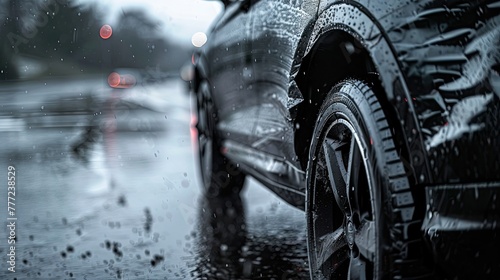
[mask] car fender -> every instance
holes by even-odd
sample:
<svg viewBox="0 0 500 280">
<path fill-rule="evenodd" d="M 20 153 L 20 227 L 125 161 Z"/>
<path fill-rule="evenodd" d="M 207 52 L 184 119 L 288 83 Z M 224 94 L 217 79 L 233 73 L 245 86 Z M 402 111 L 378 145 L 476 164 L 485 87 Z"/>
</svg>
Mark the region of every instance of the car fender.
<svg viewBox="0 0 500 280">
<path fill-rule="evenodd" d="M 335 30 L 339 30 L 347 33 L 358 41 L 368 52 L 379 74 L 380 81 L 387 99 L 394 108 L 399 119 L 409 155 L 405 162 L 406 168 L 420 183 L 431 183 L 432 179 L 429 172 L 425 147 L 421 131 L 418 124 L 418 119 L 415 113 L 413 101 L 395 51 L 392 46 L 380 23 L 375 18 L 364 6 L 357 2 L 337 2 L 327 1 L 329 5 L 322 3 L 318 17 L 315 23 L 305 52 L 306 56 L 310 55 L 316 43 L 330 32 Z"/>
</svg>

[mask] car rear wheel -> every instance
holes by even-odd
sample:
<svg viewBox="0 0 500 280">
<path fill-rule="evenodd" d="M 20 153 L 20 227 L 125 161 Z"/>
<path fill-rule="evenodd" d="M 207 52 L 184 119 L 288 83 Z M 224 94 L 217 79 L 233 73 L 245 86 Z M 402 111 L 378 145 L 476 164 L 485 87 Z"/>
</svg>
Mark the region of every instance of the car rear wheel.
<svg viewBox="0 0 500 280">
<path fill-rule="evenodd" d="M 408 267 L 414 265 L 408 250 L 410 244 L 415 241 L 420 222 L 414 218 L 414 203 L 408 178 L 394 142 L 389 125 L 380 104 L 370 86 L 357 80 L 347 80 L 334 87 L 327 96 L 320 110 L 312 139 L 307 174 L 306 210 L 308 227 L 308 246 L 311 275 L 313 279 L 379 279 L 407 277 Z"/>
<path fill-rule="evenodd" d="M 199 155 L 200 171 L 204 187 L 205 194 L 209 197 L 218 197 L 234 195 L 238 195 L 242 188 L 245 180 L 245 176 L 234 163 L 230 162 L 223 154 L 221 150 L 221 141 L 216 130 L 216 126 L 218 119 L 217 111 L 214 103 L 211 98 L 209 82 L 203 81 L 200 85 L 197 95 L 197 123 Z"/>
</svg>

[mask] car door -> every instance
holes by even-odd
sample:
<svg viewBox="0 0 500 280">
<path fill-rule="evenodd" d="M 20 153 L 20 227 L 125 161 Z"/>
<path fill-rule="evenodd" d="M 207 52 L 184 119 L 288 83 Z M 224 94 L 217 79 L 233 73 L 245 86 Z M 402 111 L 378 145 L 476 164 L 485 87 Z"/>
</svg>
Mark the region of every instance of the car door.
<svg viewBox="0 0 500 280">
<path fill-rule="evenodd" d="M 246 39 L 242 46 L 244 56 L 242 66 L 237 72 L 240 83 L 233 85 L 240 87 L 235 93 L 231 108 L 226 106 L 219 128 L 229 136 L 225 144 L 229 148 L 227 156 L 244 166 L 248 166 L 251 174 L 277 192 L 281 189 L 290 192 L 302 192 L 304 175 L 294 151 L 294 126 L 291 111 L 303 99 L 295 89 L 293 79 L 294 65 L 299 64 L 296 60 L 307 43 L 307 27 L 311 25 L 317 13 L 319 0 L 247 0 L 247 20 L 245 29 L 239 28 L 240 32 L 245 32 Z"/>
</svg>

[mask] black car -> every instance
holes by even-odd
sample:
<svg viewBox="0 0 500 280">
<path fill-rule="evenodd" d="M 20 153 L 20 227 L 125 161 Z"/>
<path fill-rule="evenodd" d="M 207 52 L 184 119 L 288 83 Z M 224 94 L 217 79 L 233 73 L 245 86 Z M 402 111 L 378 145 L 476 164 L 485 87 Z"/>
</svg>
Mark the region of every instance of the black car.
<svg viewBox="0 0 500 280">
<path fill-rule="evenodd" d="M 199 149 L 202 175 L 207 197 L 237 196 L 247 175 L 254 177 L 290 204 L 306 210 L 310 275 L 315 279 L 419 279 L 428 278 L 499 279 L 500 268 L 500 1 L 444 1 L 418 0 L 412 1 L 247 0 L 243 1 L 223 1 L 226 9 L 213 27 L 207 43 L 195 56 L 194 90 L 197 100 Z"/>
</svg>

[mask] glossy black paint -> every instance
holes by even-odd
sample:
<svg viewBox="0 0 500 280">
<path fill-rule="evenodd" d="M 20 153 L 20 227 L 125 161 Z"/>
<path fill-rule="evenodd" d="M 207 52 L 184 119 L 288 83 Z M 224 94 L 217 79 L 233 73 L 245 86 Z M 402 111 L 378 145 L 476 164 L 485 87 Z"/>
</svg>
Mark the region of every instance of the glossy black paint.
<svg viewBox="0 0 500 280">
<path fill-rule="evenodd" d="M 289 89 L 292 82 L 290 75 L 296 52 L 305 50 L 305 43 L 301 41 L 301 34 L 317 15 L 317 2 L 309 1 L 273 0 L 271 1 L 257 1 L 237 2 L 228 6 L 227 10 L 215 26 L 204 53 L 200 56 L 200 79 L 208 79 L 211 85 L 215 103 L 218 107 L 219 131 L 225 139 L 226 156 L 241 165 L 242 169 L 254 176 L 295 206 L 304 207 L 304 181 L 305 173 L 299 164 L 294 148 L 295 125 L 290 110 L 302 100 L 300 96 L 289 98 Z"/>
<path fill-rule="evenodd" d="M 451 181 L 478 181 L 499 179 L 500 162 L 497 158 L 499 143 L 498 119 L 499 78 L 497 71 L 500 56 L 495 43 L 499 40 L 500 32 L 497 26 L 500 3 L 472 4 L 437 4 L 435 0 L 404 4 L 398 1 L 396 6 L 360 2 L 334 3 L 322 2 L 318 18 L 315 17 L 315 1 L 270 1 L 238 2 L 231 5 L 215 27 L 205 52 L 200 56 L 199 73 L 210 81 L 217 104 L 225 104 L 219 107 L 220 128 L 226 138 L 234 144 L 245 143 L 249 149 L 265 152 L 271 158 L 289 166 L 300 169 L 293 146 L 295 134 L 301 129 L 294 126 L 294 107 L 320 90 L 319 83 L 304 72 L 297 77 L 299 67 L 304 70 L 318 58 L 314 56 L 323 42 L 333 33 L 339 31 L 348 35 L 369 55 L 387 98 L 400 121 L 400 129 L 404 134 L 405 146 L 411 166 L 419 183 L 441 183 Z M 300 57 L 304 52 L 301 48 L 307 40 L 306 58 Z M 292 168 L 285 168 L 286 172 L 302 174 Z M 293 186 L 300 191 L 304 191 L 303 186 Z M 299 80 L 299 91 L 293 78 Z M 307 64 L 300 65 L 304 59 Z M 462 164 L 463 160 L 471 164 Z"/>
<path fill-rule="evenodd" d="M 498 126 L 500 114 L 499 106 L 500 88 L 498 87 L 499 75 L 500 50 L 498 46 L 500 39 L 500 1 L 474 1 L 468 2 L 448 1 L 445 6 L 435 1 L 423 1 L 417 5 L 411 4 L 408 9 L 402 9 L 392 20 L 391 27 L 385 29 L 396 51 L 403 70 L 407 78 L 407 82 L 418 118 L 419 126 L 425 145 L 426 154 L 434 183 L 489 181 L 500 179 L 500 161 L 498 157 L 500 142 Z"/>
<path fill-rule="evenodd" d="M 438 264 L 440 276 L 444 279 L 446 275 L 454 275 L 461 279 L 492 279 L 500 275 L 500 257 L 498 250 L 500 243 L 500 232 L 497 224 L 500 218 L 500 200 L 497 199 L 500 183 L 444 185 L 427 188 L 426 193 L 429 210 L 425 218 L 423 227 L 426 231 L 426 238 L 431 246 L 434 262 Z"/>
<path fill-rule="evenodd" d="M 204 49 L 197 54 L 197 83 L 204 79 L 209 81 L 218 112 L 219 131 L 224 140 L 225 155 L 292 205 L 303 209 L 306 184 L 304 180 L 310 139 L 318 110 L 326 93 L 338 82 L 352 77 L 372 83 L 387 116 L 413 189 L 413 194 L 418 203 L 415 215 L 427 216 L 431 213 L 432 197 L 428 195 L 435 186 L 459 184 L 488 186 L 483 199 L 496 200 L 500 189 L 500 160 L 500 1 L 434 1 L 426 0 L 414 1 L 256 0 L 231 3 L 215 26 Z M 422 229 L 433 251 L 439 250 L 439 242 L 429 231 L 432 223 L 426 222 Z M 470 191 L 463 191 L 465 209 L 476 202 Z M 499 232 L 500 224 L 497 219 L 483 228 Z M 445 233 L 449 230 L 444 226 L 436 231 Z"/>
</svg>

